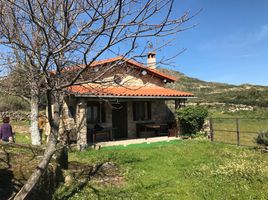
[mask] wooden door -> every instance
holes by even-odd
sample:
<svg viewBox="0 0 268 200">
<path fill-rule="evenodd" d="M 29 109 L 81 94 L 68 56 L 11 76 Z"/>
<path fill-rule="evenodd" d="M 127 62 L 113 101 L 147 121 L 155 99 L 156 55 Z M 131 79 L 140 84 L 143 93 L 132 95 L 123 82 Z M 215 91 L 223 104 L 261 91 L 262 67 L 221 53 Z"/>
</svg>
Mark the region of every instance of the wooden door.
<svg viewBox="0 0 268 200">
<path fill-rule="evenodd" d="M 128 126 L 127 109 L 127 103 L 121 103 L 117 104 L 113 104 L 112 117 L 112 122 L 114 130 L 114 138 L 117 139 L 123 139 L 128 137 Z"/>
</svg>

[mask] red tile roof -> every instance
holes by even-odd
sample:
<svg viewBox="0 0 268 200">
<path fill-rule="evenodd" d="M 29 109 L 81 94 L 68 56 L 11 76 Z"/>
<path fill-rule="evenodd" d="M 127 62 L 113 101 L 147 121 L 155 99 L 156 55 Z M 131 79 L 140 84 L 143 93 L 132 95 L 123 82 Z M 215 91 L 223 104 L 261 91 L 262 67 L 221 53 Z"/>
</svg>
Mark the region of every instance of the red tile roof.
<svg viewBox="0 0 268 200">
<path fill-rule="evenodd" d="M 74 86 L 68 87 L 68 91 L 74 94 L 96 96 L 103 97 L 107 96 L 120 97 L 193 97 L 195 96 L 191 93 L 178 91 L 161 87 L 155 86 L 134 87 L 110 86 L 107 87 L 95 84 L 83 84 L 85 85 Z"/>
<path fill-rule="evenodd" d="M 160 78 L 165 79 L 167 79 L 168 82 L 174 82 L 176 81 L 176 77 L 171 76 L 163 73 L 155 69 L 151 69 L 143 65 L 142 64 L 132 60 L 125 58 L 121 56 L 113 58 L 97 61 L 94 62 L 89 66 L 93 67 L 105 64 L 114 62 L 123 61 L 128 63 L 137 68 L 141 70 L 146 70 L 147 72 L 157 76 Z M 76 66 L 72 66 L 65 69 L 65 70 L 69 71 L 70 70 L 80 69 L 84 67 L 86 65 L 78 65 Z"/>
</svg>

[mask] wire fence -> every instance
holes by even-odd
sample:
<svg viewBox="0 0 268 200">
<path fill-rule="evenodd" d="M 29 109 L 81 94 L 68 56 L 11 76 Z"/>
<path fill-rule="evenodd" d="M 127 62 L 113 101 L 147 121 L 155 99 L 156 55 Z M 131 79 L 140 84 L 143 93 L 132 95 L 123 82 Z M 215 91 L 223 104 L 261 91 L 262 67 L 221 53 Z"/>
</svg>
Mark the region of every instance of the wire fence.
<svg viewBox="0 0 268 200">
<path fill-rule="evenodd" d="M 268 130 L 268 118 L 211 118 L 209 119 L 210 123 L 210 135 L 211 141 L 222 142 L 232 144 L 248 146 L 256 146 L 256 138 L 259 132 Z"/>
</svg>

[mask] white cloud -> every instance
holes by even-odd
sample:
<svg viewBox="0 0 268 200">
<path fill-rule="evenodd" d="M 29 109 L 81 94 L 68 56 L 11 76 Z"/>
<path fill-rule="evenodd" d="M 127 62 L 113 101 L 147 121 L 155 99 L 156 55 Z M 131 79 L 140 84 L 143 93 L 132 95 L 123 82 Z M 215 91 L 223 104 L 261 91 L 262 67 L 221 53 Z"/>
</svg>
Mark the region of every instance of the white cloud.
<svg viewBox="0 0 268 200">
<path fill-rule="evenodd" d="M 266 39 L 268 36 L 268 25 L 263 25 L 260 31 L 257 35 L 257 39 L 260 41 Z"/>
<path fill-rule="evenodd" d="M 261 26 L 258 30 L 250 32 L 233 32 L 221 37 L 218 37 L 209 41 L 204 42 L 199 45 L 199 49 L 204 50 L 226 49 L 239 49 L 245 47 L 250 46 L 263 41 L 264 40 L 268 39 L 268 25 L 266 24 Z"/>
</svg>

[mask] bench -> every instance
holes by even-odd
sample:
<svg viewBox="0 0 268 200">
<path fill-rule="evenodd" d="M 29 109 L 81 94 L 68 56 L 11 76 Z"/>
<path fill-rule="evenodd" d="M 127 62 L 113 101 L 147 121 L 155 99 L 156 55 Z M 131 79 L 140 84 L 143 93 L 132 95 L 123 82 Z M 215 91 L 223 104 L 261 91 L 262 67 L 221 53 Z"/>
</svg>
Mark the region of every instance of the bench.
<svg viewBox="0 0 268 200">
<path fill-rule="evenodd" d="M 105 140 L 114 140 L 113 132 L 114 128 L 110 127 L 106 127 L 102 129 L 96 129 L 92 128 L 88 129 L 88 143 L 90 140 L 91 139 L 94 144 L 97 140 L 98 142 L 98 137 L 100 136 L 104 136 Z"/>
<path fill-rule="evenodd" d="M 138 138 L 141 137 L 142 133 L 147 131 L 145 127 L 143 126 L 146 125 L 151 125 L 156 123 L 154 122 L 138 122 L 140 123 L 136 123 L 136 135 Z"/>
<path fill-rule="evenodd" d="M 137 137 L 145 137 L 162 136 L 169 136 L 168 125 L 166 124 L 157 124 L 154 122 L 145 122 L 143 123 L 137 123 L 136 126 Z"/>
</svg>

